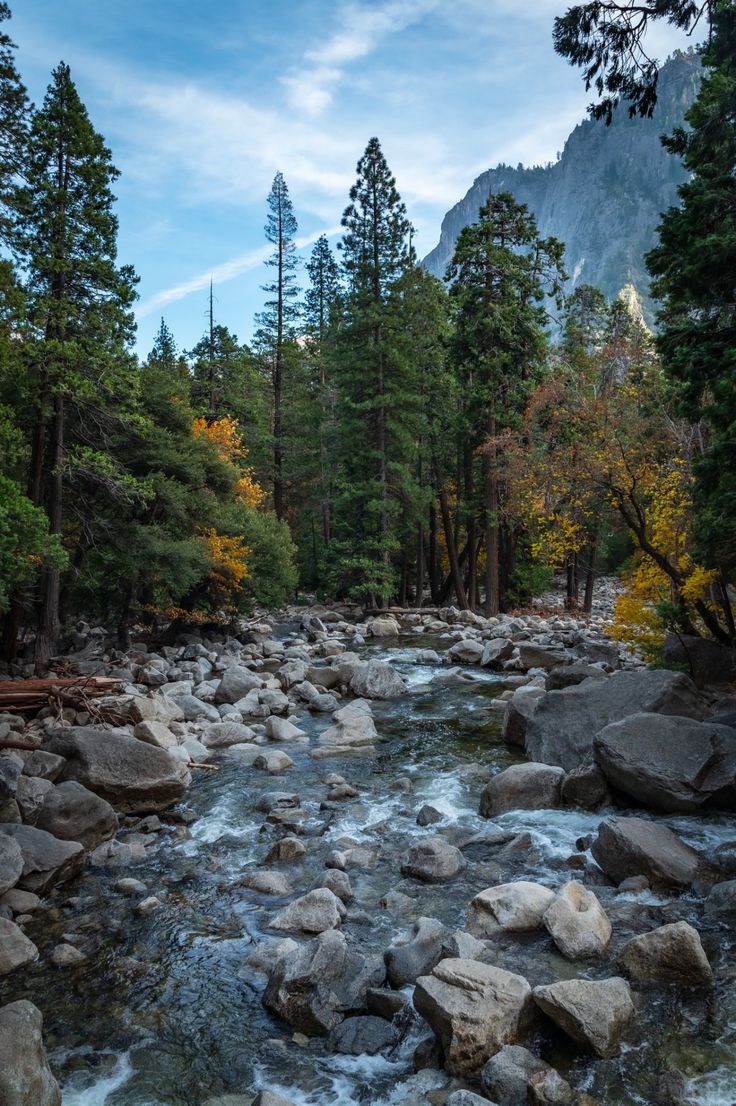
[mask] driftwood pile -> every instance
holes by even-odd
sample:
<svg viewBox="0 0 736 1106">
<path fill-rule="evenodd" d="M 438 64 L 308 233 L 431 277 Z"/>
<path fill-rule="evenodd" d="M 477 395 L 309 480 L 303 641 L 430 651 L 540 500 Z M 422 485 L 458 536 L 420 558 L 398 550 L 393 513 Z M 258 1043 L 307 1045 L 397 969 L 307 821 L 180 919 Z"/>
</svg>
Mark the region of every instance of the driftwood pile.
<svg viewBox="0 0 736 1106">
<path fill-rule="evenodd" d="M 70 708 L 76 711 L 86 711 L 93 719 L 100 719 L 100 710 L 94 700 L 114 692 L 119 686 L 120 681 L 108 677 L 86 676 L 67 677 L 54 676 L 50 677 L 0 682 L 0 713 L 33 713 L 49 706 L 61 721 L 63 709 Z M 0 748 L 36 748 L 35 744 L 13 740 L 0 739 Z"/>
</svg>

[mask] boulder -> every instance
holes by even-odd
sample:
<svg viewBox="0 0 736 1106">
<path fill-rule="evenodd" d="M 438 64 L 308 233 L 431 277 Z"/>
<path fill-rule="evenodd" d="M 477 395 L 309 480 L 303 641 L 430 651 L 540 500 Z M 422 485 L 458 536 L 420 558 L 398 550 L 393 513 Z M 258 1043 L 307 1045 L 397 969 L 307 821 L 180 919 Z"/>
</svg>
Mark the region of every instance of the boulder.
<svg viewBox="0 0 736 1106">
<path fill-rule="evenodd" d="M 43 750 L 39 749 L 31 751 L 26 751 L 21 754 L 24 762 L 23 774 L 28 777 L 41 778 L 54 782 L 59 778 L 64 765 L 64 758 Z"/>
<path fill-rule="evenodd" d="M 215 702 L 219 704 L 235 704 L 254 689 L 259 689 L 263 687 L 263 678 L 256 673 L 239 665 L 233 665 L 226 669 L 215 691 Z"/>
<path fill-rule="evenodd" d="M 543 917 L 555 898 L 554 891 L 535 883 L 524 881 L 517 881 L 489 888 L 476 895 L 469 905 L 468 929 L 474 936 L 491 937 L 500 932 L 526 932 L 544 928 Z"/>
<path fill-rule="evenodd" d="M 108 801 L 117 809 L 126 813 L 145 813 L 159 811 L 180 800 L 189 785 L 191 777 L 185 765 L 164 750 L 138 740 L 123 730 L 109 730 L 93 727 L 78 727 L 55 731 L 50 742 L 50 750 L 67 757 L 62 779 L 76 781 Z"/>
<path fill-rule="evenodd" d="M 534 988 L 534 1000 L 541 1010 L 570 1037 L 602 1058 L 607 1059 L 617 1055 L 620 1041 L 634 1020 L 634 1008 L 629 987 L 624 979 L 616 977 L 602 980 L 572 979 Z"/>
<path fill-rule="evenodd" d="M 430 804 L 424 804 L 419 810 L 416 817 L 416 824 L 423 827 L 441 822 L 444 817 L 442 813 Z"/>
<path fill-rule="evenodd" d="M 24 891 L 17 888 L 12 888 L 0 897 L 0 906 L 7 907 L 14 915 L 23 914 L 29 914 L 38 909 L 41 903 L 40 897 L 30 892 Z M 0 837 L 0 841 L 5 840 Z"/>
<path fill-rule="evenodd" d="M 376 958 L 368 958 L 349 950 L 344 934 L 336 930 L 329 930 L 280 957 L 275 963 L 262 999 L 264 1006 L 297 1030 L 311 1036 L 327 1034 L 344 1019 L 345 1015 L 365 1008 L 366 992 L 369 987 L 380 987 L 384 980 L 384 964 Z"/>
<path fill-rule="evenodd" d="M 269 929 L 291 932 L 299 932 L 317 934 L 339 927 L 342 919 L 346 914 L 345 906 L 337 896 L 327 888 L 317 888 L 296 899 L 276 915 L 269 924 Z"/>
<path fill-rule="evenodd" d="M 645 875 L 653 888 L 687 888 L 699 876 L 703 867 L 703 860 L 698 852 L 686 844 L 667 827 L 658 823 L 638 818 L 616 818 L 608 819 L 601 823 L 597 836 L 591 847 L 592 856 L 609 878 L 618 883 L 631 876 Z"/>
<path fill-rule="evenodd" d="M 480 660 L 481 667 L 489 667 L 500 664 L 511 657 L 514 647 L 512 641 L 506 638 L 493 638 L 483 643 L 483 649 Z"/>
<path fill-rule="evenodd" d="M 561 792 L 561 797 L 563 804 L 585 810 L 596 811 L 610 804 L 612 799 L 605 776 L 596 764 L 586 764 L 574 769 L 566 775 L 562 783 Z"/>
<path fill-rule="evenodd" d="M 291 893 L 291 887 L 283 874 L 266 870 L 256 870 L 243 877 L 241 882 L 244 887 L 266 895 L 284 896 Z"/>
<path fill-rule="evenodd" d="M 49 1067 L 42 1039 L 43 1018 L 40 1011 L 30 1002 L 21 1000 L 0 1008 L 0 1103 L 4 1106 L 61 1106 L 61 1093 Z"/>
<path fill-rule="evenodd" d="M 217 709 L 212 704 L 208 703 L 189 693 L 183 693 L 176 696 L 176 703 L 180 708 L 186 721 L 193 722 L 205 722 L 216 723 L 220 721 L 221 717 Z"/>
<path fill-rule="evenodd" d="M 531 1011 L 531 988 L 524 978 L 491 965 L 469 960 L 448 958 L 440 962 L 430 974 L 418 978 L 414 994 L 414 1005 L 440 1039 L 444 1052 L 446 1069 L 451 1075 L 476 1076 L 487 1060 L 506 1044 L 515 1043 L 525 1032 Z"/>
<path fill-rule="evenodd" d="M 287 836 L 274 843 L 268 852 L 265 858 L 265 863 L 289 863 L 299 859 L 306 854 L 306 846 L 296 837 Z"/>
<path fill-rule="evenodd" d="M 576 960 L 602 955 L 608 946 L 612 933 L 610 921 L 596 896 L 577 881 L 571 881 L 561 888 L 544 914 L 544 924 L 561 953 L 569 959 Z"/>
<path fill-rule="evenodd" d="M 407 1007 L 408 1003 L 407 996 L 401 992 L 387 988 L 369 988 L 366 993 L 366 1004 L 369 1012 L 389 1022 L 401 1011 Z"/>
<path fill-rule="evenodd" d="M 363 700 L 358 700 L 335 712 L 333 719 L 334 724 L 319 735 L 318 741 L 320 745 L 338 748 L 353 747 L 372 747 L 379 739 L 369 704 Z"/>
<path fill-rule="evenodd" d="M 68 841 L 62 841 L 43 830 L 35 827 L 18 824 L 0 824 L 0 834 L 13 838 L 20 849 L 23 862 L 23 868 L 18 884 L 21 888 L 38 894 L 43 894 L 54 885 L 72 877 L 80 871 L 84 858 L 84 849 L 80 843 Z"/>
<path fill-rule="evenodd" d="M 53 790 L 54 784 L 49 780 L 38 777 L 32 777 L 21 775 L 19 779 L 15 798 L 23 821 L 28 824 L 35 825 L 38 813 L 49 791 Z"/>
<path fill-rule="evenodd" d="M 235 722 L 222 721 L 207 725 L 199 736 L 202 743 L 207 749 L 224 748 L 236 745 L 253 743 L 255 734 L 252 729 L 248 726 Z"/>
<path fill-rule="evenodd" d="M 135 725 L 133 733 L 136 738 L 163 749 L 172 749 L 178 745 L 178 739 L 165 723 L 157 721 L 143 721 Z"/>
<path fill-rule="evenodd" d="M 350 689 L 355 695 L 373 700 L 387 700 L 402 697 L 406 692 L 406 684 L 400 675 L 388 664 L 378 661 L 371 661 L 360 665 L 353 671 L 350 681 Z"/>
<path fill-rule="evenodd" d="M 465 1089 L 461 1089 L 452 1092 L 446 1100 L 445 1106 L 488 1106 L 488 1100 L 473 1092 Z"/>
<path fill-rule="evenodd" d="M 15 799 L 16 795 L 18 782 L 23 770 L 21 764 L 13 756 L 5 755 L 0 758 L 0 802 L 4 802 Z"/>
<path fill-rule="evenodd" d="M 679 665 L 686 665 L 696 685 L 700 687 L 705 687 L 716 684 L 728 684 L 736 682 L 736 650 L 732 647 L 720 644 L 714 641 L 690 635 L 672 634 L 666 638 L 663 647 L 663 657 L 666 662 Z"/>
<path fill-rule="evenodd" d="M 108 719 L 108 714 L 123 722 L 129 722 L 134 725 L 144 721 L 156 721 L 168 726 L 172 721 L 184 721 L 184 712 L 178 704 L 164 694 L 158 693 L 150 696 L 142 696 L 134 695 L 116 699 L 104 701 L 107 707 L 104 717 Z"/>
<path fill-rule="evenodd" d="M 572 1088 L 559 1074 L 554 1068 L 550 1067 L 546 1070 L 535 1073 L 530 1077 L 528 1091 L 528 1101 L 531 1106 L 571 1106 L 579 1101 Z"/>
<path fill-rule="evenodd" d="M 460 850 L 440 837 L 428 837 L 410 848 L 401 865 L 401 874 L 428 883 L 440 883 L 449 881 L 457 877 L 467 866 L 467 861 Z"/>
<path fill-rule="evenodd" d="M 393 987 L 398 988 L 415 983 L 419 976 L 428 974 L 443 957 L 443 943 L 447 935 L 447 931 L 444 925 L 434 918 L 420 917 L 408 932 L 397 938 L 384 953 L 388 981 Z"/>
<path fill-rule="evenodd" d="M 706 900 L 704 910 L 706 917 L 711 919 L 736 921 L 736 879 L 718 883 L 712 887 Z"/>
<path fill-rule="evenodd" d="M 516 689 L 508 703 L 504 719 L 502 731 L 502 740 L 507 744 L 521 748 L 525 748 L 527 727 L 539 704 L 545 697 L 545 689 L 533 684 L 526 684 Z"/>
<path fill-rule="evenodd" d="M 270 740 L 278 743 L 299 742 L 304 742 L 308 741 L 307 734 L 292 723 L 286 719 L 274 715 L 267 719 L 266 724 L 266 734 Z"/>
<path fill-rule="evenodd" d="M 17 842 L 12 837 L 0 834 L 0 895 L 3 895 L 15 886 L 22 875 L 24 863 L 21 850 Z"/>
<path fill-rule="evenodd" d="M 635 937 L 624 946 L 619 957 L 619 965 L 626 975 L 638 983 L 679 984 L 690 986 L 712 986 L 714 981 L 713 972 L 703 949 L 698 931 L 686 922 L 681 921 L 664 925 L 648 933 Z"/>
<path fill-rule="evenodd" d="M 568 772 L 592 758 L 594 736 L 606 725 L 637 713 L 665 714 L 700 719 L 706 714 L 706 706 L 693 683 L 684 674 L 665 670 L 640 669 L 635 671 L 619 671 L 604 680 L 590 678 L 577 685 L 544 693 L 526 723 L 526 751 L 531 760 L 561 766 Z M 515 702 L 517 691 L 511 701 Z"/>
<path fill-rule="evenodd" d="M 482 658 L 484 650 L 483 643 L 471 638 L 467 638 L 458 641 L 447 650 L 446 657 L 447 661 L 451 663 L 472 664 L 479 664 Z"/>
<path fill-rule="evenodd" d="M 395 1034 L 390 1023 L 380 1017 L 371 1015 L 364 1015 L 346 1018 L 329 1033 L 328 1046 L 337 1053 L 354 1056 L 363 1055 L 375 1055 L 387 1048 L 394 1042 Z"/>
<path fill-rule="evenodd" d="M 528 1089 L 533 1075 L 550 1070 L 550 1066 L 523 1046 L 515 1045 L 505 1045 L 488 1060 L 481 1073 L 481 1084 L 486 1095 L 500 1106 L 518 1106 L 528 1101 Z"/>
<path fill-rule="evenodd" d="M 649 807 L 666 812 L 692 812 L 706 804 L 736 811 L 736 729 L 707 722 L 700 722 L 684 717 L 638 713 L 604 727 L 594 740 L 595 759 L 610 785 Z"/>
<path fill-rule="evenodd" d="M 118 818 L 111 805 L 105 800 L 75 781 L 69 780 L 53 786 L 46 795 L 36 817 L 35 825 L 62 840 L 79 842 L 89 851 L 114 836 L 118 826 Z"/>
<path fill-rule="evenodd" d="M 38 959 L 39 953 L 37 948 L 13 921 L 0 917 L 0 977 L 10 973 Z"/>
<path fill-rule="evenodd" d="M 397 636 L 401 629 L 397 621 L 391 617 L 376 617 L 368 624 L 368 632 L 370 636 L 380 638 Z"/>
<path fill-rule="evenodd" d="M 566 663 L 569 659 L 565 653 L 552 647 L 530 642 L 521 641 L 518 646 L 520 664 L 523 669 L 540 668 L 549 671 L 558 666 Z"/>
<path fill-rule="evenodd" d="M 258 755 L 252 761 L 254 767 L 267 772 L 272 775 L 276 775 L 293 766 L 294 762 L 291 757 L 282 750 L 277 748 L 267 748 L 260 751 Z"/>
<path fill-rule="evenodd" d="M 607 678 L 607 674 L 600 668 L 583 661 L 576 661 L 571 664 L 562 664 L 551 669 L 546 678 L 545 685 L 546 691 L 558 690 L 579 684 L 584 680 L 589 678 L 602 680 Z"/>
<path fill-rule="evenodd" d="M 479 814 L 483 817 L 492 818 L 508 811 L 519 809 L 532 810 L 556 808 L 560 805 L 561 785 L 565 774 L 562 768 L 555 767 L 544 764 L 526 763 L 511 766 L 492 777 L 481 793 Z"/>
</svg>

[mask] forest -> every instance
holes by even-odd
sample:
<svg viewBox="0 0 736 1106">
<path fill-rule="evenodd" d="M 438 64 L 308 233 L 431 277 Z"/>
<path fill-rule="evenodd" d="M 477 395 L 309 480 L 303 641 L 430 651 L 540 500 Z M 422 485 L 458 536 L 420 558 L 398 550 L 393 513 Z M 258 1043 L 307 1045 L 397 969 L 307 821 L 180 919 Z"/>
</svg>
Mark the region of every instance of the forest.
<svg viewBox="0 0 736 1106">
<path fill-rule="evenodd" d="M 663 214 L 658 245 L 647 259 L 659 308 L 655 334 L 647 330 L 630 287 L 611 303 L 590 285 L 566 290 L 564 242 L 541 238 L 533 216 L 507 192 L 492 195 L 460 237 L 444 282 L 424 271 L 415 253 L 411 220 L 377 138 L 371 138 L 357 164 L 335 251 L 322 235 L 303 266 L 296 250 L 298 210 L 279 171 L 264 207 L 270 255 L 264 275 L 264 305 L 247 345 L 216 316 L 211 288 L 208 325 L 193 350 L 181 350 L 163 318 L 154 347 L 142 361 L 133 352 L 137 274 L 118 260 L 114 158 L 81 101 L 68 65 L 55 67 L 42 105 L 31 106 L 19 72 L 3 2 L 0 71 L 0 607 L 3 660 L 22 655 L 43 672 L 76 619 L 100 620 L 127 642 L 133 623 L 228 623 L 256 605 L 276 610 L 302 593 L 351 600 L 369 609 L 446 604 L 487 614 L 524 608 L 563 571 L 567 607 L 589 612 L 596 573 L 621 572 L 626 587 L 617 604 L 615 633 L 655 657 L 668 632 L 701 635 L 729 645 L 736 639 L 732 601 L 736 554 L 736 324 L 733 288 L 736 17 L 731 3 L 714 3 L 702 88 L 684 129 L 664 140 L 689 171 L 679 207 Z M 603 95 L 599 115 L 621 94 L 643 115 L 650 110 L 656 75 L 622 65 L 605 68 L 611 40 L 585 36 L 573 10 L 556 25 L 556 45 Z M 697 4 L 665 4 L 688 27 Z"/>
</svg>

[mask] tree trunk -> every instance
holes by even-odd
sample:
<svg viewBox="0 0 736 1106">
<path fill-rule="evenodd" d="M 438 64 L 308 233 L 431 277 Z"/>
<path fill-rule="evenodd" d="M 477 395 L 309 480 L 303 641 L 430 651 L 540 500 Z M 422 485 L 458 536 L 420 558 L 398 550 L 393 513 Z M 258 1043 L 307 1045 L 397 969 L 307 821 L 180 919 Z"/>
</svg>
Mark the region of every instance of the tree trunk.
<svg viewBox="0 0 736 1106">
<path fill-rule="evenodd" d="M 585 581 L 583 605 L 583 612 L 588 615 L 592 612 L 594 589 L 596 574 L 596 563 L 597 559 L 599 535 L 597 526 L 592 534 L 588 548 Z"/>
<path fill-rule="evenodd" d="M 430 591 L 432 603 L 436 605 L 439 603 L 439 591 L 440 585 L 437 552 L 437 514 L 435 504 L 432 503 L 429 510 L 429 565 Z"/>
<path fill-rule="evenodd" d="M 37 669 L 45 669 L 57 648 L 60 629 L 59 609 L 60 587 L 60 569 L 49 568 L 44 571 L 39 628 L 35 645 L 35 661 Z M 48 506 L 49 530 L 51 534 L 60 535 L 62 531 L 64 437 L 64 396 L 59 391 L 54 398 L 52 430 L 52 460 L 49 484 Z"/>
<path fill-rule="evenodd" d="M 436 478 L 443 524 L 451 569 L 451 575 L 457 599 L 461 609 L 469 609 L 467 599 L 464 591 L 451 517 L 447 495 L 439 468 L 436 468 Z"/>
<path fill-rule="evenodd" d="M 423 602 L 424 584 L 424 532 L 421 524 L 419 524 L 417 534 L 416 575 L 415 602 L 415 607 L 421 607 Z"/>
<path fill-rule="evenodd" d="M 484 456 L 486 549 L 487 553 L 486 568 L 486 580 L 485 611 L 486 617 L 497 615 L 500 609 L 499 580 L 499 498 L 498 475 L 496 470 L 497 448 L 495 443 L 496 431 L 495 414 L 489 418 L 488 429 L 489 444 Z"/>
<path fill-rule="evenodd" d="M 571 551 L 566 556 L 565 569 L 566 567 L 566 591 L 565 608 L 569 610 L 576 610 L 579 604 L 578 597 L 577 554 Z"/>
</svg>

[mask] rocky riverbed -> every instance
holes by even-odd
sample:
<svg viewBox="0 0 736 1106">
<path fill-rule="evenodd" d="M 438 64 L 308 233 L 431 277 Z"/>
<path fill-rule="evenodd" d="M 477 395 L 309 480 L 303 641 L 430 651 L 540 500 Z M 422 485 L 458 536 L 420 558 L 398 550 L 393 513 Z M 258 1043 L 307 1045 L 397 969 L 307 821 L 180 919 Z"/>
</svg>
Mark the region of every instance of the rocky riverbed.
<svg viewBox="0 0 736 1106">
<path fill-rule="evenodd" d="M 736 987 L 732 949 L 736 910 L 736 736 L 729 689 L 696 688 L 681 672 L 650 671 L 607 638 L 605 604 L 587 622 L 560 614 L 489 620 L 454 610 L 394 613 L 368 620 L 352 610 L 291 611 L 280 622 L 252 621 L 235 637 L 190 638 L 162 648 L 140 641 L 125 655 L 108 650 L 104 633 L 81 625 L 70 660 L 82 673 L 115 675 L 122 686 L 93 712 L 0 717 L 0 738 L 33 739 L 39 748 L 0 753 L 0 1094 L 1 1106 L 251 1106 L 306 1106 L 567 1103 L 625 1106 L 646 1103 L 728 1106 L 736 1100 Z"/>
</svg>

